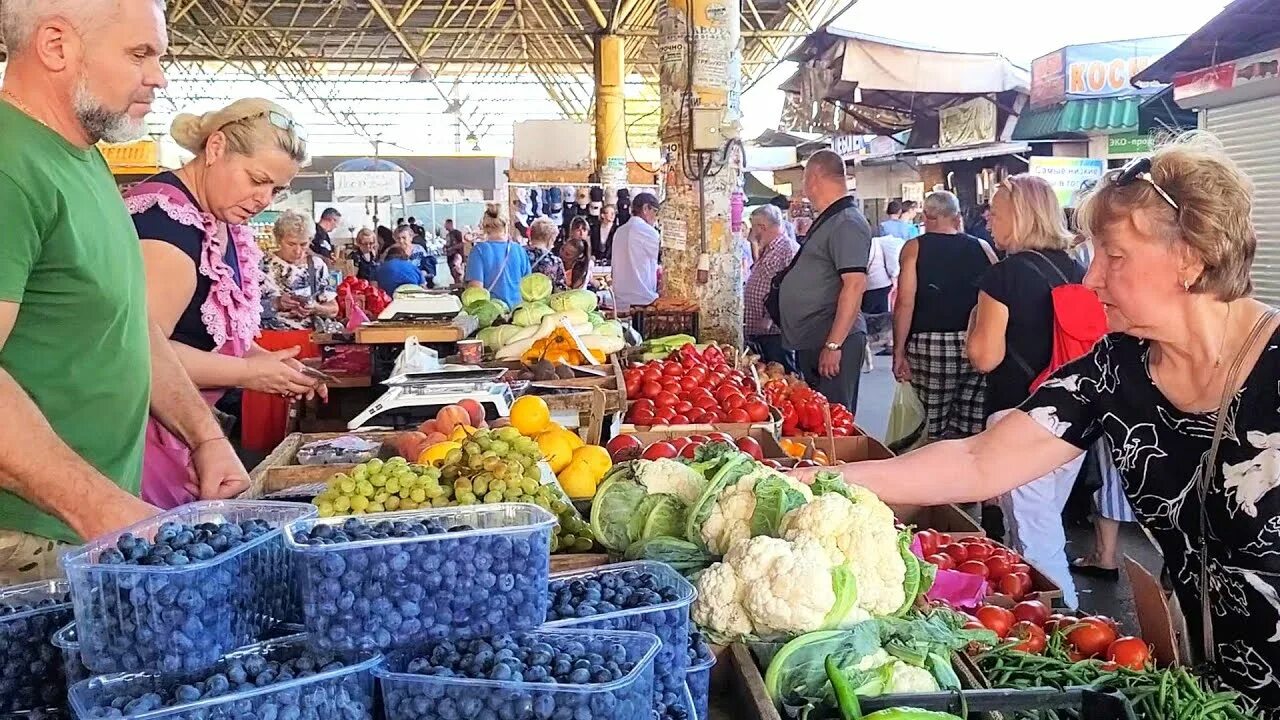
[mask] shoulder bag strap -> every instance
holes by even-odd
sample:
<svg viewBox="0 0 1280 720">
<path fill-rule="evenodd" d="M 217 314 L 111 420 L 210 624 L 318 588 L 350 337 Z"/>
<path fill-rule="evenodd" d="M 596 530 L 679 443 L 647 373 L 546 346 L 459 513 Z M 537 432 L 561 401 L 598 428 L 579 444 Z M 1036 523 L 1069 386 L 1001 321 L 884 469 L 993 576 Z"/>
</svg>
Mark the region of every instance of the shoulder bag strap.
<svg viewBox="0 0 1280 720">
<path fill-rule="evenodd" d="M 1270 308 L 1257 322 L 1229 369 L 1217 413 L 1217 420 L 1210 449 L 1201 468 L 1198 492 L 1200 504 L 1199 516 L 1200 538 L 1202 549 L 1200 577 L 1202 647 L 1205 662 L 1212 663 L 1216 661 L 1216 650 L 1213 630 L 1209 587 L 1208 524 L 1206 504 L 1207 494 L 1216 477 L 1219 451 L 1224 432 L 1230 403 L 1237 393 L 1236 384 L 1245 362 L 1280 312 Z"/>
<path fill-rule="evenodd" d="M 1073 284 L 1065 275 L 1057 265 L 1044 255 L 1038 251 L 1033 250 L 1029 253 L 1039 258 L 1050 266 L 1063 284 Z M 1033 260 L 1031 262 L 1033 269 L 1044 278 L 1049 285 L 1051 290 L 1057 287 L 1053 283 L 1043 272 L 1040 268 L 1038 263 Z"/>
<path fill-rule="evenodd" d="M 489 292 L 493 292 L 492 291 L 500 281 L 507 266 L 511 255 L 511 248 L 514 243 L 508 240 L 506 250 L 503 261 L 494 277 L 494 278 L 486 289 Z"/>
</svg>

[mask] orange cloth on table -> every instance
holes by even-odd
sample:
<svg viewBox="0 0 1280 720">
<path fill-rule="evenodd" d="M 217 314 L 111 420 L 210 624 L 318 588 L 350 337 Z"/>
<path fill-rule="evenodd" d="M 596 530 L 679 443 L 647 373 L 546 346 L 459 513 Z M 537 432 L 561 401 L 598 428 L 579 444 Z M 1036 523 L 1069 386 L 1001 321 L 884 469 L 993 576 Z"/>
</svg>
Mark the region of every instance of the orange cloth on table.
<svg viewBox="0 0 1280 720">
<path fill-rule="evenodd" d="M 261 452 L 270 452 L 286 437 L 291 399 L 286 397 L 245 389 L 242 394 L 241 442 L 246 449 Z M 320 347 L 310 342 L 311 330 L 278 331 L 264 330 L 257 339 L 257 344 L 267 351 L 285 350 L 296 346 L 301 348 L 297 360 L 320 357 Z"/>
</svg>

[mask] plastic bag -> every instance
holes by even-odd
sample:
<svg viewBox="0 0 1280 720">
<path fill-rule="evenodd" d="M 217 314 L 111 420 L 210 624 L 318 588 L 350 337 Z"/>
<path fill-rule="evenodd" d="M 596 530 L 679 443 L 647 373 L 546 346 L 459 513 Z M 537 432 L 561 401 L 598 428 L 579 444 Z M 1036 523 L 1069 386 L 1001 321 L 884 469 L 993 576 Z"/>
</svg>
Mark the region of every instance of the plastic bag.
<svg viewBox="0 0 1280 720">
<path fill-rule="evenodd" d="M 354 464 L 366 462 L 376 456 L 381 451 L 382 443 L 349 435 L 309 443 L 298 449 L 297 456 L 298 462 L 302 465 Z"/>
<path fill-rule="evenodd" d="M 436 351 L 420 344 L 416 336 L 411 336 L 405 340 L 404 349 L 395 362 L 390 377 L 396 377 L 410 373 L 422 373 L 435 372 L 440 369 L 439 357 Z"/>
<path fill-rule="evenodd" d="M 927 419 L 923 405 L 909 382 L 898 382 L 889 417 L 886 437 L 887 447 L 897 455 L 923 446 L 928 442 Z"/>
</svg>

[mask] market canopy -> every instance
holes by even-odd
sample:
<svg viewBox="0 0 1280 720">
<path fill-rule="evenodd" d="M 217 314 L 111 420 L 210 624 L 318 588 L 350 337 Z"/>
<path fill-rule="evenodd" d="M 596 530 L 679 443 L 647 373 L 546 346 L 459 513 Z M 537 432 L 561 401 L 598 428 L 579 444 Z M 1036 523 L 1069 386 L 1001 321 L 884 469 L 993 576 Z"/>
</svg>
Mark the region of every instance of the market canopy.
<svg viewBox="0 0 1280 720">
<path fill-rule="evenodd" d="M 1000 101 L 1002 96 L 1028 92 L 1029 74 L 999 54 L 954 52 L 892 40 L 827 26 L 812 34 L 786 58 L 801 64 L 797 72 L 779 87 L 788 93 L 788 108 L 784 112 L 796 130 L 886 135 L 910 128 L 919 114 L 936 114 L 939 110 L 980 96 Z"/>
<path fill-rule="evenodd" d="M 513 0 L 170 0 L 168 8 L 171 48 L 165 63 L 172 84 L 155 108 L 153 129 L 163 133 L 174 113 L 211 107 L 254 93 L 306 109 L 306 119 L 319 127 L 312 137 L 358 138 L 363 145 L 348 154 L 363 154 L 377 141 L 419 152 L 426 142 L 458 152 L 509 148 L 514 120 L 561 117 L 588 121 L 594 108 L 594 50 L 599 34 L 613 33 L 623 37 L 628 68 L 626 89 L 629 143 L 640 146 L 656 146 L 658 61 L 655 17 L 664 0 L 569 0 L 534 2 Z M 772 68 L 813 28 L 841 14 L 854 0 L 749 0 L 741 12 L 744 80 L 748 86 Z"/>
</svg>

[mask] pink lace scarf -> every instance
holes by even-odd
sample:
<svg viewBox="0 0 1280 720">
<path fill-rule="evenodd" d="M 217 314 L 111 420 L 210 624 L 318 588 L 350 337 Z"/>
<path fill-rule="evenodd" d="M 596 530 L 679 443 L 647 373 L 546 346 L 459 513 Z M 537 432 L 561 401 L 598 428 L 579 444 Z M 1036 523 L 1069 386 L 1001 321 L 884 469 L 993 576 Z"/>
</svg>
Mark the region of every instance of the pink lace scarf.
<svg viewBox="0 0 1280 720">
<path fill-rule="evenodd" d="M 201 307 L 202 320 L 218 351 L 230 340 L 249 348 L 259 332 L 261 316 L 260 289 L 263 278 L 261 267 L 262 254 L 249 227 L 244 225 L 228 226 L 228 234 L 235 248 L 240 272 L 240 284 L 236 283 L 234 272 L 227 263 L 225 242 L 217 229 L 217 220 L 192 203 L 185 193 L 170 184 L 156 182 L 143 182 L 131 189 L 124 199 L 130 215 L 138 215 L 157 205 L 174 221 L 201 230 L 204 234 L 198 272 L 212 281 L 210 292 Z"/>
</svg>

